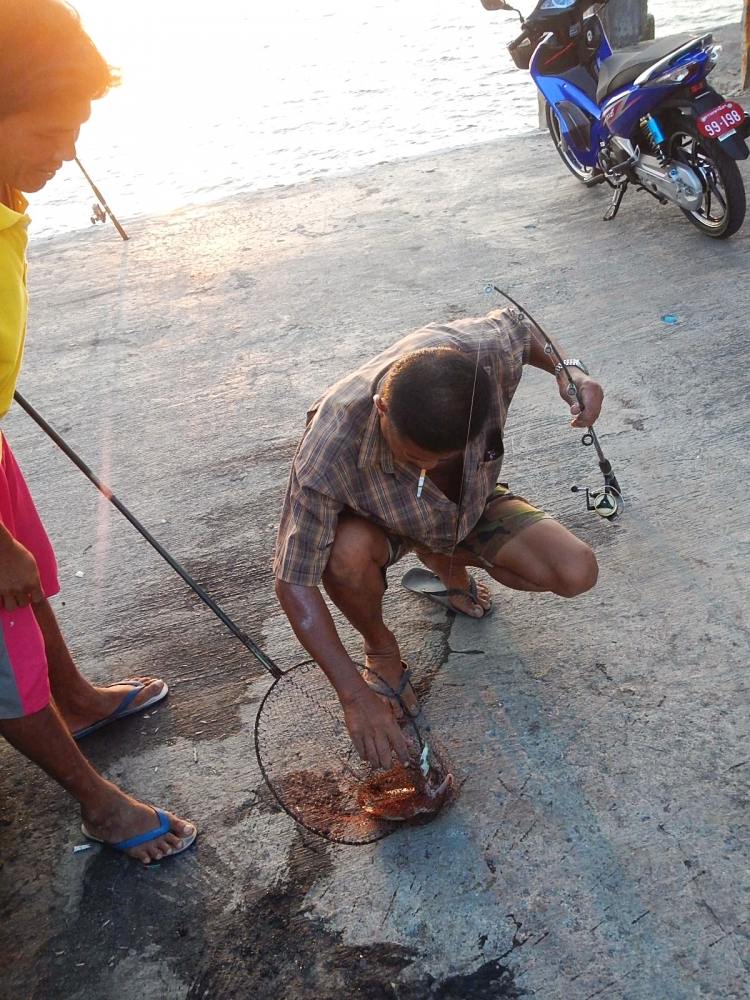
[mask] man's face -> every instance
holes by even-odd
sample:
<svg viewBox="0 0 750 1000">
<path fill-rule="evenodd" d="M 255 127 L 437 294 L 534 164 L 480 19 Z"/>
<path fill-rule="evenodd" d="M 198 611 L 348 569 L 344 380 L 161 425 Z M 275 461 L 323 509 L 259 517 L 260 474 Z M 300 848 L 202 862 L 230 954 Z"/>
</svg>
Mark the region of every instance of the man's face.
<svg viewBox="0 0 750 1000">
<path fill-rule="evenodd" d="M 462 449 L 441 453 L 430 452 L 400 434 L 389 417 L 386 405 L 380 397 L 376 395 L 375 402 L 379 413 L 381 431 L 393 454 L 395 461 L 402 464 L 407 464 L 429 471 L 462 455 Z"/>
<path fill-rule="evenodd" d="M 65 162 L 75 158 L 75 146 L 81 126 L 90 116 L 90 103 L 87 99 L 51 105 L 47 108 L 23 111 L 0 118 L 0 182 L 27 193 L 32 193 L 41 190 Z"/>
</svg>

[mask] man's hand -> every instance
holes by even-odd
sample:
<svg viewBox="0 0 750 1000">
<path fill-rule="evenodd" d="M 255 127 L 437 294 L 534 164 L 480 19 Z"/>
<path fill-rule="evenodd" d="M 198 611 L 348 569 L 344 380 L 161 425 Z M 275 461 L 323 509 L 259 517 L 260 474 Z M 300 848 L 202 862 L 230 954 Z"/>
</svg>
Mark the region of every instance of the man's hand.
<svg viewBox="0 0 750 1000">
<path fill-rule="evenodd" d="M 403 764 L 409 763 L 409 754 L 405 738 L 390 707 L 383 702 L 382 698 L 363 683 L 353 695 L 341 698 L 348 730 L 359 756 L 376 768 L 381 767 L 387 770 L 394 766 L 399 758 Z"/>
<path fill-rule="evenodd" d="M 22 545 L 3 531 L 4 537 L 0 544 L 0 608 L 9 611 L 35 603 L 40 603 L 44 598 L 37 564 L 32 554 Z"/>
<path fill-rule="evenodd" d="M 572 417 L 571 426 L 577 428 L 585 428 L 593 425 L 598 418 L 600 414 L 604 397 L 603 389 L 597 381 L 581 373 L 573 371 L 572 376 L 582 405 L 569 393 L 569 383 L 566 377 L 561 377 L 558 381 L 560 395 L 570 407 Z"/>
</svg>

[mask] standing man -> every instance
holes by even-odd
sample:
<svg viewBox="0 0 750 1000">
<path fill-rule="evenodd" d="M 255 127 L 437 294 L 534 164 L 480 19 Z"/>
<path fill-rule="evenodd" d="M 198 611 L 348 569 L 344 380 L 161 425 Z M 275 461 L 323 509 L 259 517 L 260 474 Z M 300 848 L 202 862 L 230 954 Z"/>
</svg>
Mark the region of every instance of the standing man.
<svg viewBox="0 0 750 1000">
<path fill-rule="evenodd" d="M 0 734 L 25 756 L 40 766 L 79 802 L 86 834 L 147 864 L 186 849 L 197 836 L 193 825 L 167 812 L 143 804 L 100 776 L 82 755 L 76 742 L 96 729 L 152 705 L 168 693 L 165 682 L 145 676 L 100 689 L 81 677 L 64 641 L 48 599 L 59 591 L 55 556 L 9 444 L 0 433 Z M 103 97 L 116 81 L 111 70 L 84 31 L 75 10 L 60 0 L 0 0 L 0 417 L 9 410 L 21 364 L 27 317 L 26 260 L 28 215 L 25 194 L 41 190 L 65 162 L 73 159 L 80 126 L 89 119 L 91 101 Z"/>
<path fill-rule="evenodd" d="M 387 569 L 411 549 L 432 572 L 422 572 L 422 592 L 461 613 L 480 619 L 491 607 L 490 590 L 468 574 L 468 567 L 480 567 L 509 588 L 575 597 L 595 585 L 598 569 L 592 550 L 549 516 L 497 482 L 503 459 L 503 430 L 508 408 L 527 363 L 555 376 L 561 397 L 571 404 L 563 369 L 546 353 L 529 323 L 511 309 L 499 309 L 484 317 L 428 327 L 409 335 L 327 391 L 308 415 L 307 428 L 294 458 L 278 535 L 274 566 L 277 595 L 299 640 L 328 676 L 339 696 L 350 735 L 360 756 L 376 767 L 391 767 L 394 754 L 403 758 L 407 749 L 392 706 L 397 692 L 408 713 L 419 709 L 396 639 L 383 621 L 382 605 Z M 576 402 L 571 407 L 574 428 L 596 422 L 604 393 L 579 360 L 568 360 L 586 415 L 585 423 Z M 363 637 L 366 669 L 362 676 L 343 646 L 318 584 Z"/>
</svg>

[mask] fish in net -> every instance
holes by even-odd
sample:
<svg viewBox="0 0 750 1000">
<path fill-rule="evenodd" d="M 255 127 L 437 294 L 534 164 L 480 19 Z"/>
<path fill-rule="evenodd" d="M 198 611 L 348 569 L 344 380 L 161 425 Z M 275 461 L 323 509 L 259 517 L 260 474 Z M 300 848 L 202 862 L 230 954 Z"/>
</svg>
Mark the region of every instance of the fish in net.
<svg viewBox="0 0 750 1000">
<path fill-rule="evenodd" d="M 425 741 L 423 728 L 405 712 L 399 721 L 409 749 L 409 763 L 396 765 L 388 771 L 378 770 L 359 758 L 352 744 L 335 690 L 314 661 L 307 661 L 280 675 L 263 698 L 256 720 L 255 747 L 263 776 L 281 807 L 301 825 L 324 838 L 344 844 L 363 844 L 377 841 L 410 821 L 425 822 L 434 817 L 452 797 L 453 781 L 443 754 Z"/>
</svg>

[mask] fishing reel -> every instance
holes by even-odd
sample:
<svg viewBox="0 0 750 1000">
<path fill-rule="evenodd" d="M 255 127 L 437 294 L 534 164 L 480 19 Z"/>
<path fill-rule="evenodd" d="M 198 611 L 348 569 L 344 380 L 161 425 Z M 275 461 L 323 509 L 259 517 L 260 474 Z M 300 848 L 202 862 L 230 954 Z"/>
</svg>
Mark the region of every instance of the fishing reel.
<svg viewBox="0 0 750 1000">
<path fill-rule="evenodd" d="M 604 483 L 603 487 L 595 489 L 575 485 L 571 487 L 571 492 L 585 492 L 586 506 L 588 511 L 592 511 L 605 518 L 612 520 L 618 516 L 624 506 L 624 502 L 618 482 L 607 459 L 603 456 L 594 431 L 590 428 L 581 438 L 581 444 L 587 447 L 595 446 L 599 459 L 599 466 L 604 478 Z"/>
<path fill-rule="evenodd" d="M 98 202 L 94 202 L 91 209 L 92 214 L 90 220 L 92 224 L 105 223 L 107 217 L 102 207 Z"/>
<path fill-rule="evenodd" d="M 612 520 L 618 516 L 623 505 L 622 497 L 619 491 L 612 486 L 606 485 L 602 488 L 592 489 L 575 485 L 571 487 L 571 492 L 585 492 L 586 510 L 595 512 L 600 516 Z"/>
</svg>

